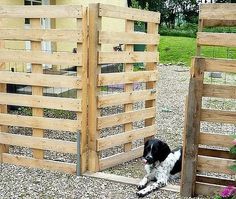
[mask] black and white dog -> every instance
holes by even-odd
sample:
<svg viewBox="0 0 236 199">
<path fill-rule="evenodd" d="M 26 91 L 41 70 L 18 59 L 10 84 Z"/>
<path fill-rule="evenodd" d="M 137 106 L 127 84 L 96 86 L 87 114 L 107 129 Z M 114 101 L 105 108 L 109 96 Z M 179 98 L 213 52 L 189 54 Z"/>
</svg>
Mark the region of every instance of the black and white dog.
<svg viewBox="0 0 236 199">
<path fill-rule="evenodd" d="M 160 140 L 158 139 L 149 139 L 145 144 L 144 149 L 143 158 L 142 158 L 145 164 L 145 169 L 147 173 L 144 178 L 140 182 L 138 187 L 139 191 L 137 193 L 138 197 L 142 197 L 157 189 L 158 189 L 167 185 L 167 182 L 171 175 L 175 175 L 181 171 L 182 155 L 182 148 L 181 148 L 171 151 L 168 145 Z M 150 182 L 151 181 L 155 181 L 154 183 L 147 186 L 148 182 Z"/>
</svg>

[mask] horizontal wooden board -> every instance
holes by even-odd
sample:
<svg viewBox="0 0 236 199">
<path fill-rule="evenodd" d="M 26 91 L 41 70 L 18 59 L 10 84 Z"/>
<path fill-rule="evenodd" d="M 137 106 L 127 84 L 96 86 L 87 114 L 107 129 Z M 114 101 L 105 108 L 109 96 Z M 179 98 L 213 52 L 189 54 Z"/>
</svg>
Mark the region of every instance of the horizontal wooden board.
<svg viewBox="0 0 236 199">
<path fill-rule="evenodd" d="M 117 165 L 121 163 L 125 162 L 141 157 L 143 153 L 143 146 L 140 146 L 140 147 L 130 150 L 132 151 L 117 154 L 109 157 L 105 158 L 99 160 L 99 166 L 100 170 L 103 170 Z"/>
<path fill-rule="evenodd" d="M 197 169 L 200 171 L 210 172 L 214 172 L 228 174 L 233 175 L 234 173 L 229 167 L 233 165 L 234 164 L 234 160 L 232 160 L 221 158 L 212 157 L 204 156 L 198 156 Z"/>
<path fill-rule="evenodd" d="M 137 72 L 127 72 L 115 73 L 111 73 L 99 74 L 98 79 L 98 86 L 112 85 L 115 84 L 124 84 L 138 82 L 145 82 L 156 81 L 158 72 L 156 71 L 139 71 Z"/>
<path fill-rule="evenodd" d="M 203 133 L 201 132 L 199 136 L 199 144 L 205 145 L 209 145 L 223 147 L 228 147 L 228 148 L 232 146 L 233 138 L 231 136 L 227 135 L 223 135 L 211 133 Z"/>
<path fill-rule="evenodd" d="M 156 134 L 157 130 L 156 125 L 152 125 L 152 126 L 145 127 L 140 129 L 137 129 L 114 135 L 102 138 L 97 139 L 97 150 L 99 151 L 103 150 L 116 146 L 134 141 L 138 139 L 142 139 L 143 138 L 152 136 Z"/>
<path fill-rule="evenodd" d="M 154 107 L 150 108 L 148 108 L 140 110 L 135 111 L 131 111 L 117 114 L 113 115 L 106 116 L 102 117 L 98 117 L 98 121 L 97 128 L 100 129 L 108 127 L 111 127 L 116 125 L 125 124 L 132 122 L 133 122 L 146 119 L 149 118 L 154 118 L 156 115 L 156 108 Z"/>
<path fill-rule="evenodd" d="M 106 17 L 116 18 L 123 19 L 131 20 L 136 21 L 140 21 L 158 23 L 159 25 L 160 21 L 160 14 L 159 12 L 155 12 L 137 9 L 132 8 L 122 7 L 111 5 L 100 4 L 99 7 L 99 16 Z"/>
<path fill-rule="evenodd" d="M 77 154 L 77 143 L 68 141 L 51 139 L 36 137 L 28 136 L 13 134 L 8 133 L 0 132 L 0 142 L 1 144 L 12 145 L 37 149 L 54 151 L 64 153 L 68 153 Z"/>
<path fill-rule="evenodd" d="M 58 42 L 62 41 L 69 42 L 82 42 L 82 32 L 79 30 L 71 30 L 53 29 L 1 29 L 0 34 L 0 39 L 3 40 L 9 40 L 38 41 L 54 41 Z"/>
<path fill-rule="evenodd" d="M 236 124 L 236 112 L 226 111 L 213 110 L 207 109 L 202 109 L 201 112 L 201 121 L 212 122 L 225 123 L 232 124 Z"/>
<path fill-rule="evenodd" d="M 198 154 L 204 156 L 216 157 L 219 158 L 232 159 L 236 160 L 236 155 L 231 154 L 227 149 L 227 151 L 225 150 L 218 149 L 214 149 L 202 148 L 201 146 L 198 150 Z M 232 141 L 231 144 L 232 146 Z"/>
<path fill-rule="evenodd" d="M 78 5 L 42 5 L 38 6 L 36 5 L 32 6 L 12 5 L 1 5 L 0 8 L 0 18 L 82 18 L 82 6 Z"/>
<path fill-rule="evenodd" d="M 117 44 L 115 43 L 122 44 L 149 44 L 155 45 L 159 44 L 160 36 L 157 34 L 150 34 L 138 32 L 131 33 L 129 32 L 111 32 L 101 31 L 99 34 L 99 43 L 102 44 Z"/>
<path fill-rule="evenodd" d="M 71 76 L 54 75 L 44 74 L 28 73 L 12 72 L 4 71 L 0 71 L 0 83 L 23 85 L 37 86 L 46 87 L 69 88 L 80 89 L 82 88 L 81 82 L 81 77 Z"/>
<path fill-rule="evenodd" d="M 236 99 L 236 86 L 220 85 L 208 84 L 204 84 L 203 87 L 203 96 L 206 97 L 216 97 L 221 98 Z"/>
<path fill-rule="evenodd" d="M 86 176 L 96 178 L 102 179 L 125 184 L 138 186 L 141 179 L 129 177 L 122 176 L 108 173 L 100 172 L 93 173 L 91 172 L 87 172 L 82 175 Z M 180 187 L 177 185 L 173 185 L 169 184 L 166 186 L 159 189 L 169 191 L 176 192 L 180 192 Z"/>
<path fill-rule="evenodd" d="M 199 19 L 203 19 L 220 20 L 235 20 L 236 18 L 236 14 L 235 9 L 236 11 L 236 6 L 235 4 L 227 3 L 222 4 L 218 3 L 219 4 L 200 4 Z"/>
<path fill-rule="evenodd" d="M 5 114 L 1 113 L 0 116 L 0 123 L 1 125 L 14 126 L 25 127 L 43 129 L 47 129 L 54 130 L 65 131 L 78 132 L 79 129 L 80 131 L 81 125 L 81 121 L 76 120 L 62 119 L 48 118 L 32 116 L 25 116 L 17 115 Z"/>
<path fill-rule="evenodd" d="M 236 182 L 235 180 L 231 180 L 226 178 L 214 177 L 211 176 L 211 177 L 203 175 L 197 175 L 196 178 L 197 181 L 200 182 L 213 184 L 226 186 L 231 185 L 232 185 L 236 186 Z"/>
<path fill-rule="evenodd" d="M 48 53 L 41 51 L 35 51 L 15 50 L 0 50 L 0 61 L 3 62 L 14 62 L 25 63 L 44 64 L 64 65 L 74 66 L 72 65 L 78 66 L 82 66 L 82 55 L 81 53 L 63 52 L 58 52 Z"/>
<path fill-rule="evenodd" d="M 230 47 L 236 47 L 236 34 L 232 33 L 216 33 L 202 32 L 198 32 L 197 35 L 197 45 L 202 46 L 213 46 Z"/>
<path fill-rule="evenodd" d="M 72 174 L 76 174 L 76 164 L 70 163 L 61 162 L 49 160 L 42 159 L 38 159 L 27 157 L 22 156 L 14 155 L 3 153 L 2 155 L 3 163 L 13 164 L 16 165 L 33 168 L 44 169 L 58 171 L 67 173 Z"/>
<path fill-rule="evenodd" d="M 209 20 L 204 19 L 203 22 L 203 27 L 215 27 L 217 26 L 226 27 L 224 26 L 229 27 L 236 26 L 236 20 L 213 20 L 209 19 Z"/>
<path fill-rule="evenodd" d="M 196 182 L 196 186 L 195 191 L 197 195 L 213 196 L 219 194 L 221 190 L 223 190 L 224 187 L 225 189 L 225 186 L 219 185 L 210 184 L 208 183 Z"/>
<path fill-rule="evenodd" d="M 203 59 L 205 60 L 205 71 L 212 72 L 223 72 L 236 73 L 236 60 L 234 59 L 220 59 L 208 58 Z"/>
<path fill-rule="evenodd" d="M 13 105 L 18 106 L 22 106 L 40 108 L 44 108 L 55 109 L 73 111 L 77 111 L 81 112 L 81 99 L 64 98 L 54 97 L 41 96 L 29 95 L 18 94 L 6 93 L 0 93 L 0 104 Z"/>
<path fill-rule="evenodd" d="M 137 102 L 139 101 L 152 100 L 156 99 L 156 91 L 154 90 L 139 90 L 141 91 L 126 92 L 122 93 L 118 93 L 106 95 L 99 95 L 98 98 L 98 107 L 100 108 L 109 106 L 125 104 Z"/>
<path fill-rule="evenodd" d="M 148 62 L 158 62 L 159 53 L 155 51 L 156 52 L 146 52 L 148 51 L 142 52 L 133 52 L 119 51 L 117 52 L 99 52 L 99 64 L 103 64 L 112 63 L 112 64 L 119 63 L 131 63 Z"/>
</svg>

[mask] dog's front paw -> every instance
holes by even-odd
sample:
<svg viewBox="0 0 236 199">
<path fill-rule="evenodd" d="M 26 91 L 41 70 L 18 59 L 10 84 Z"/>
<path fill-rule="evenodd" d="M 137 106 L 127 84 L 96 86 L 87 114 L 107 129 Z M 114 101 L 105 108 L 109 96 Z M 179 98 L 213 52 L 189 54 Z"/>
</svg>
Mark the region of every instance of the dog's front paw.
<svg viewBox="0 0 236 199">
<path fill-rule="evenodd" d="M 143 197 L 150 193 L 151 192 L 147 192 L 143 189 L 144 190 L 141 190 L 136 193 L 138 197 Z"/>
<path fill-rule="evenodd" d="M 146 186 L 148 182 L 148 180 L 145 176 L 140 182 L 138 186 L 138 190 L 140 190 L 146 187 Z"/>
<path fill-rule="evenodd" d="M 147 185 L 139 184 L 137 188 L 138 188 L 138 190 L 144 189 L 146 186 Z"/>
</svg>

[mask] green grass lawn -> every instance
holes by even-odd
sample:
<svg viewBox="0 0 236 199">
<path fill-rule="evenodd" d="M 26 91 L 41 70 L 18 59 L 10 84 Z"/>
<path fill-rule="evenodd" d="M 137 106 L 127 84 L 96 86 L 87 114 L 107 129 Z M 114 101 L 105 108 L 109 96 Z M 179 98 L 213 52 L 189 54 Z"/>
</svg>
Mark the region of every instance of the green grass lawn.
<svg viewBox="0 0 236 199">
<path fill-rule="evenodd" d="M 165 36 L 161 36 L 159 48 L 160 54 L 160 63 L 168 63 L 177 64 L 182 63 L 186 64 L 190 67 L 191 59 L 194 55 L 195 57 L 196 49 L 196 38 L 181 37 Z M 223 58 L 236 59 L 236 48 L 214 47 L 202 47 L 202 49 L 201 56 L 208 57 Z"/>
</svg>

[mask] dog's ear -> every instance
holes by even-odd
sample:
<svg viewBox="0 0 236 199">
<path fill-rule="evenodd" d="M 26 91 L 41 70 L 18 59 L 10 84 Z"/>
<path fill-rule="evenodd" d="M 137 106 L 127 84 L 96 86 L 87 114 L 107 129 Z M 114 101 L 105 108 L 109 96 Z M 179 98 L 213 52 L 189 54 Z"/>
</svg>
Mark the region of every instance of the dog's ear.
<svg viewBox="0 0 236 199">
<path fill-rule="evenodd" d="M 165 143 L 161 141 L 156 145 L 157 149 L 155 150 L 156 152 L 155 156 L 158 158 L 156 159 L 160 161 L 160 162 L 164 161 L 171 151 L 168 145 Z"/>
</svg>

